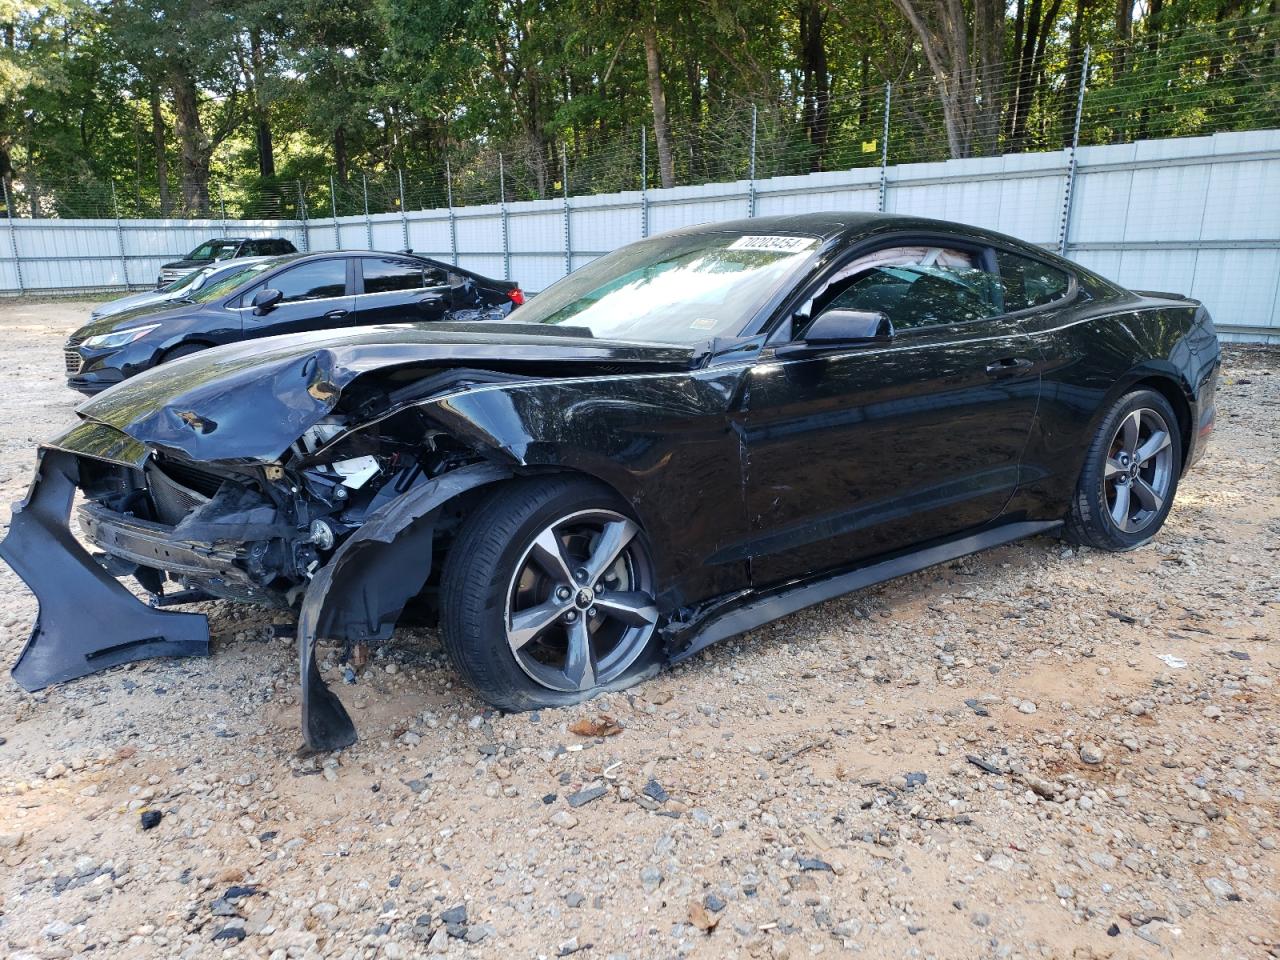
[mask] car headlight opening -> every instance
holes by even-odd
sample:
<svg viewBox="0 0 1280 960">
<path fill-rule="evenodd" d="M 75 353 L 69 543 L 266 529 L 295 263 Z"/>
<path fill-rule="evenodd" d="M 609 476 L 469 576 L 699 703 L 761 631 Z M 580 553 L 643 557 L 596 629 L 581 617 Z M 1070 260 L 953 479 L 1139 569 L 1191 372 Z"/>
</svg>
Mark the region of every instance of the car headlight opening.
<svg viewBox="0 0 1280 960">
<path fill-rule="evenodd" d="M 83 347 L 96 349 L 122 347 L 138 339 L 159 327 L 159 324 L 151 324 L 89 337 L 82 342 Z"/>
</svg>

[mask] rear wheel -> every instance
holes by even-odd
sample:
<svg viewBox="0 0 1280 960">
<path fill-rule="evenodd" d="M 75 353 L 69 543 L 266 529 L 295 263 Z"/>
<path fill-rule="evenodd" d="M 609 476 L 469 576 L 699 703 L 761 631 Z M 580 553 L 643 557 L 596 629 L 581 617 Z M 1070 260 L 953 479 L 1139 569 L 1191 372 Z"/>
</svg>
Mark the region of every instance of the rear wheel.
<svg viewBox="0 0 1280 960">
<path fill-rule="evenodd" d="M 1123 396 L 1103 420 L 1090 447 L 1067 521 L 1067 534 L 1077 542 L 1111 551 L 1131 550 L 1151 540 L 1163 524 L 1171 508 L 1176 491 L 1182 459 L 1182 442 L 1175 413 L 1166 398 L 1155 391 L 1142 389 Z"/>
<path fill-rule="evenodd" d="M 515 710 L 575 703 L 625 679 L 651 645 L 657 619 L 653 567 L 646 538 L 624 504 L 606 490 L 584 479 L 537 478 L 502 487 L 469 518 L 451 549 L 442 574 L 440 627 L 443 643 L 456 668 L 486 701 L 502 709 Z"/>
</svg>

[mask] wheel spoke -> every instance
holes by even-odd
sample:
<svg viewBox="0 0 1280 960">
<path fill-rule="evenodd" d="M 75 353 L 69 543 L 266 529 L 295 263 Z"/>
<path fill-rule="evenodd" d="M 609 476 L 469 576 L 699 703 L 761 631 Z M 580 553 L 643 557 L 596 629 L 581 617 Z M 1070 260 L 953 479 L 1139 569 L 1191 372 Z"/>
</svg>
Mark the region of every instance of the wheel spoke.
<svg viewBox="0 0 1280 960">
<path fill-rule="evenodd" d="M 1128 484 L 1118 483 L 1115 487 L 1115 502 L 1111 509 L 1111 516 L 1116 525 L 1122 530 L 1127 532 L 1129 528 L 1129 517 L 1130 489 Z"/>
<path fill-rule="evenodd" d="M 1107 458 L 1104 469 L 1104 479 L 1110 479 L 1113 477 L 1126 472 L 1122 465 L 1112 458 Z"/>
<path fill-rule="evenodd" d="M 653 600 L 647 593 L 636 591 L 622 591 L 596 595 L 595 606 L 607 615 L 633 626 L 640 626 L 656 622 L 658 612 Z"/>
<path fill-rule="evenodd" d="M 1171 442 L 1168 431 L 1161 430 L 1156 432 L 1136 451 L 1135 458 L 1139 463 L 1145 463 L 1161 451 L 1168 447 Z"/>
<path fill-rule="evenodd" d="M 564 671 L 566 677 L 577 690 L 585 690 L 595 685 L 595 678 L 589 631 L 585 617 L 578 617 L 568 628 L 568 646 Z"/>
<path fill-rule="evenodd" d="M 1146 481 L 1140 478 L 1135 478 L 1133 482 L 1134 492 L 1143 508 L 1153 511 L 1159 511 L 1163 504 L 1163 499 Z"/>
<path fill-rule="evenodd" d="M 622 551 L 637 532 L 637 526 L 629 520 L 624 519 L 606 524 L 599 537 L 585 566 L 588 584 L 595 584 L 614 563 Z"/>
<path fill-rule="evenodd" d="M 1139 438 L 1140 416 L 1139 411 L 1134 411 L 1126 417 L 1121 429 L 1120 437 L 1123 450 L 1132 456 L 1137 452 Z"/>
<path fill-rule="evenodd" d="M 559 618 L 572 604 L 551 599 L 544 603 L 511 615 L 511 624 L 508 630 L 508 640 L 513 651 L 519 651 Z"/>
<path fill-rule="evenodd" d="M 530 556 L 555 582 L 571 586 L 575 582 L 568 560 L 565 556 L 562 544 L 552 527 L 540 532 L 531 549 Z"/>
</svg>

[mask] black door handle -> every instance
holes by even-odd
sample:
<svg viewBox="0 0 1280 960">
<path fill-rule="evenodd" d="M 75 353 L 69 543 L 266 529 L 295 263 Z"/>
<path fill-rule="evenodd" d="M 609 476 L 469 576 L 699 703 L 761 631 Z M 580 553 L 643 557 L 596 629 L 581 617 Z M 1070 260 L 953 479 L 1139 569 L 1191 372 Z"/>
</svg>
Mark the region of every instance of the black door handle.
<svg viewBox="0 0 1280 960">
<path fill-rule="evenodd" d="M 1018 357 L 1008 357 L 993 362 L 987 365 L 985 369 L 988 376 L 995 378 L 1009 377 L 1026 372 L 1034 365 L 1031 359 Z"/>
<path fill-rule="evenodd" d="M 324 315 L 324 319 L 335 320 L 342 319 L 348 315 L 349 311 L 344 309 L 339 309 L 330 311 Z"/>
</svg>

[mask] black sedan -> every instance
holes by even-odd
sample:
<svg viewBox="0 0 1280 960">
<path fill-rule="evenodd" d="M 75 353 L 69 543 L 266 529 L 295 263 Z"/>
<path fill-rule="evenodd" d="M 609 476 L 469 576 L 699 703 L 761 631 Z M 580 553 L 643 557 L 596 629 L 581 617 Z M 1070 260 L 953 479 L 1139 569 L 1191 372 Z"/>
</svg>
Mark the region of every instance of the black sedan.
<svg viewBox="0 0 1280 960">
<path fill-rule="evenodd" d="M 1022 537 L 1053 532 L 1102 550 L 1130 550 L 1152 539 L 1170 512 L 1181 475 L 1202 453 L 1213 424 L 1219 345 L 1206 308 L 1180 295 L 1129 292 L 1074 264 L 1006 236 L 936 221 L 871 214 L 817 214 L 697 227 L 642 241 L 603 257 L 545 291 L 506 322 L 389 327 L 275 338 L 207 352 L 163 367 L 81 406 L 81 422 L 42 448 L 39 474 L 0 551 L 40 598 L 41 617 L 13 675 L 28 690 L 142 656 L 204 653 L 209 633 L 203 616 L 146 607 L 111 577 L 133 576 L 161 605 L 219 597 L 296 609 L 306 742 L 333 749 L 355 739 L 351 719 L 321 678 L 313 652 L 318 639 L 353 646 L 387 640 L 410 599 L 437 610 L 443 643 L 457 669 L 488 703 L 509 710 L 568 704 L 629 684 L 716 641 L 845 592 Z M 68 512 L 78 489 L 80 525 L 102 566 L 67 534 Z"/>
<path fill-rule="evenodd" d="M 110 315 L 75 330 L 64 346 L 68 387 L 91 395 L 163 362 L 217 345 L 280 334 L 354 327 L 358 325 L 434 321 L 447 318 L 482 319 L 504 316 L 525 298 L 517 283 L 487 278 L 465 270 L 408 254 L 336 252 L 271 258 L 249 262 L 243 269 L 178 300 Z"/>
</svg>

